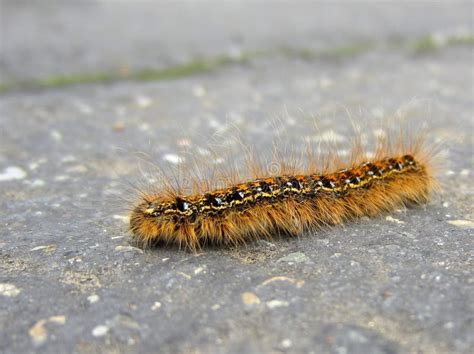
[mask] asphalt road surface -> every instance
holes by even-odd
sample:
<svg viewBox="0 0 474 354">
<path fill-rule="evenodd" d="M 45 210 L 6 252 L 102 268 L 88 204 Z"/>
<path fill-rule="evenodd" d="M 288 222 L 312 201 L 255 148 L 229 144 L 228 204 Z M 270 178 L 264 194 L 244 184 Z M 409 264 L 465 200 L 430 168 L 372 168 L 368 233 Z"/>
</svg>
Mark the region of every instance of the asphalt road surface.
<svg viewBox="0 0 474 354">
<path fill-rule="evenodd" d="M 427 2 L 396 4 L 353 3 L 325 4 L 191 2 L 176 5 L 139 2 L 86 1 L 65 3 L 1 1 L 0 186 L 0 353 L 66 352 L 145 353 L 471 353 L 474 345 L 473 200 L 473 29 L 472 3 Z M 257 242 L 238 249 L 206 249 L 197 254 L 171 248 L 142 250 L 131 245 L 127 228 L 128 182 L 139 176 L 140 151 L 151 155 L 156 163 L 180 161 L 183 147 L 206 158 L 206 143 L 231 125 L 258 149 L 266 150 L 276 135 L 274 121 L 283 140 L 294 143 L 315 136 L 344 137 L 355 120 L 369 137 L 375 133 L 370 126 L 402 108 L 414 124 L 426 123 L 431 141 L 442 142 L 443 163 L 437 172 L 444 191 L 425 207 L 404 210 L 294 238 Z M 320 131 L 307 129 L 316 118 Z"/>
</svg>

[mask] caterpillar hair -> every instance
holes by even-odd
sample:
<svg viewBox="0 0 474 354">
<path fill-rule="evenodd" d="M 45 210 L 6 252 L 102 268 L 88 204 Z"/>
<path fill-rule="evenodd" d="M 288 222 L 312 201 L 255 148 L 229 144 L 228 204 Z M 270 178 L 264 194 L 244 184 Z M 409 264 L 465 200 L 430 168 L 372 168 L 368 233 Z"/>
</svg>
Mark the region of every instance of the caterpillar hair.
<svg viewBox="0 0 474 354">
<path fill-rule="evenodd" d="M 172 178 L 165 177 L 166 173 L 158 174 L 163 186 L 142 189 L 136 202 L 131 209 L 130 228 L 134 240 L 142 247 L 173 244 L 195 251 L 206 245 L 237 246 L 259 238 L 270 239 L 277 235 L 299 235 L 306 231 L 312 232 L 325 225 L 335 225 L 363 216 L 374 217 L 411 204 L 418 205 L 426 203 L 438 186 L 434 174 L 433 164 L 434 150 L 427 144 L 423 134 L 403 132 L 377 134 L 373 153 L 365 153 L 360 137 L 352 140 L 351 149 L 346 158 L 337 153 L 323 154 L 316 158 L 312 148 L 305 150 L 304 164 L 291 153 L 289 157 L 276 150 L 270 163 L 262 163 L 259 155 L 245 148 L 246 170 L 251 172 L 251 177 L 246 173 L 236 173 L 235 169 L 215 171 L 212 167 L 211 177 L 202 178 L 202 173 L 190 168 L 183 179 L 181 171 Z M 184 179 L 192 187 L 187 190 L 183 189 Z M 261 166 L 273 166 L 268 169 Z"/>
</svg>

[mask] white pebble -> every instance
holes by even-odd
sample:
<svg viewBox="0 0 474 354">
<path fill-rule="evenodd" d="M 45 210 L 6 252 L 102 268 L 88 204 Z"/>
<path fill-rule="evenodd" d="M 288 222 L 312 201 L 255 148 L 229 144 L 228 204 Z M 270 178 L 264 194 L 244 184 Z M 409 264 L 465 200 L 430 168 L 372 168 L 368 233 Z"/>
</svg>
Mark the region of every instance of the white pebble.
<svg viewBox="0 0 474 354">
<path fill-rule="evenodd" d="M 14 166 L 10 166 L 5 169 L 4 170 L 0 175 L 0 181 L 4 181 L 15 180 L 23 179 L 27 175 L 25 171 L 22 169 L 18 167 Z"/>
<path fill-rule="evenodd" d="M 91 305 L 92 304 L 97 302 L 101 299 L 100 298 L 98 295 L 94 294 L 89 296 L 88 295 L 87 299 Z"/>
<path fill-rule="evenodd" d="M 456 226 L 463 229 L 473 229 L 474 227 L 474 222 L 470 220 L 464 220 L 460 219 L 462 220 L 451 220 L 447 222 L 450 224 Z"/>
<path fill-rule="evenodd" d="M 195 268 L 194 270 L 194 274 L 196 275 L 200 273 L 204 270 L 204 267 L 200 267 L 202 266 Z"/>
<path fill-rule="evenodd" d="M 52 130 L 50 133 L 51 137 L 56 141 L 58 142 L 62 140 L 63 138 L 62 134 L 57 130 Z"/>
<path fill-rule="evenodd" d="M 151 308 L 151 310 L 155 311 L 161 308 L 162 304 L 159 302 L 155 302 Z"/>
<path fill-rule="evenodd" d="M 76 161 L 76 157 L 72 155 L 64 155 L 66 156 L 62 157 L 61 161 L 65 163 L 68 163 Z"/>
<path fill-rule="evenodd" d="M 319 81 L 320 86 L 323 90 L 324 89 L 331 87 L 333 84 L 333 80 L 331 78 L 327 77 L 322 77 Z"/>
<path fill-rule="evenodd" d="M 17 288 L 14 284 L 6 283 L 0 283 L 0 295 L 2 295 L 8 297 L 14 297 L 18 295 L 21 291 L 21 290 Z"/>
<path fill-rule="evenodd" d="M 54 180 L 57 181 L 65 181 L 69 179 L 70 177 L 67 175 L 57 175 L 59 176 L 55 176 Z"/>
<path fill-rule="evenodd" d="M 287 349 L 291 347 L 292 345 L 292 341 L 289 339 L 284 339 L 283 341 L 282 339 L 281 346 L 285 349 Z"/>
<path fill-rule="evenodd" d="M 289 303 L 287 301 L 281 300 L 271 300 L 266 303 L 267 307 L 271 309 L 281 307 L 285 307 L 289 306 Z"/>
<path fill-rule="evenodd" d="M 387 216 L 386 219 L 388 221 L 399 224 L 404 224 L 405 222 L 398 219 L 394 218 L 391 216 Z"/>
<path fill-rule="evenodd" d="M 94 111 L 92 107 L 85 103 L 81 101 L 75 101 L 74 104 L 80 113 L 87 115 L 94 113 Z"/>
<path fill-rule="evenodd" d="M 193 87 L 193 95 L 196 97 L 200 98 L 206 95 L 206 90 L 203 86 L 199 85 L 197 85 Z"/>
<path fill-rule="evenodd" d="M 97 325 L 92 331 L 92 335 L 95 337 L 101 337 L 107 334 L 110 328 L 104 325 Z"/>
<path fill-rule="evenodd" d="M 173 164 L 179 164 L 183 162 L 184 162 L 184 158 L 180 157 L 179 155 L 173 154 L 165 154 L 163 157 L 164 160 Z"/>
<path fill-rule="evenodd" d="M 135 101 L 136 105 L 142 108 L 144 108 L 148 107 L 152 104 L 152 100 L 151 98 L 147 96 L 140 95 L 135 97 Z"/>
<path fill-rule="evenodd" d="M 29 184 L 33 187 L 40 187 L 45 185 L 45 182 L 43 180 L 39 179 L 36 179 L 34 180 Z"/>
<path fill-rule="evenodd" d="M 141 123 L 138 127 L 139 130 L 142 131 L 149 131 L 151 128 L 149 124 L 147 123 Z"/>
</svg>

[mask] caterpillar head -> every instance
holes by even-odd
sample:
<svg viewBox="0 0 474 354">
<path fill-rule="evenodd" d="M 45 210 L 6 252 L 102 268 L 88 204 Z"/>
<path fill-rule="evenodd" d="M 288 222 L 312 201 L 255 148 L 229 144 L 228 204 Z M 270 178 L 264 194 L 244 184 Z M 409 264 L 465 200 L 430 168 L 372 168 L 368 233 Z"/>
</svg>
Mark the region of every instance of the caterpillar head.
<svg viewBox="0 0 474 354">
<path fill-rule="evenodd" d="M 168 243 L 180 244 L 187 241 L 182 239 L 182 235 L 176 232 L 178 225 L 190 224 L 195 220 L 197 212 L 196 208 L 191 202 L 177 196 L 176 198 L 164 200 L 144 201 L 136 206 L 131 213 L 130 218 L 130 230 L 142 247 L 150 246 L 154 244 L 163 242 Z"/>
</svg>

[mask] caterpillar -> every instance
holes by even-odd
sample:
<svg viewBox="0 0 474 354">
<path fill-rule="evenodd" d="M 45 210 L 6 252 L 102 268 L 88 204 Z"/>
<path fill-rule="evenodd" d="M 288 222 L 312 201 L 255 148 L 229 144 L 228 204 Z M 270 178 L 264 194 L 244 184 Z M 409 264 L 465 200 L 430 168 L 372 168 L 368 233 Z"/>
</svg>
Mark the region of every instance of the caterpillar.
<svg viewBox="0 0 474 354">
<path fill-rule="evenodd" d="M 141 192 L 139 199 L 131 210 L 129 227 L 135 241 L 142 247 L 173 244 L 195 251 L 207 245 L 237 246 L 261 238 L 270 239 L 276 235 L 298 236 L 307 231 L 313 231 L 325 225 L 337 225 L 349 220 L 365 216 L 372 217 L 409 205 L 420 205 L 428 202 L 438 185 L 434 176 L 432 163 L 433 153 L 427 148 L 423 138 L 405 139 L 400 136 L 395 145 L 381 135 L 377 142 L 377 150 L 370 160 L 361 150 L 360 143 L 353 144 L 351 159 L 345 166 L 338 166 L 339 156 L 333 155 L 324 157 L 328 162 L 324 168 L 316 168 L 313 160 L 308 162 L 309 168 L 292 168 L 271 173 L 262 169 L 255 173 L 255 178 L 232 183 L 217 187 L 208 182 L 199 182 L 197 178 L 193 182 L 197 186 L 191 192 L 185 193 L 179 189 L 168 188 Z M 251 165 L 255 165 L 256 158 L 252 158 Z M 289 165 L 284 161 L 278 161 L 282 165 Z M 310 153 L 307 159 L 313 159 Z"/>
</svg>

